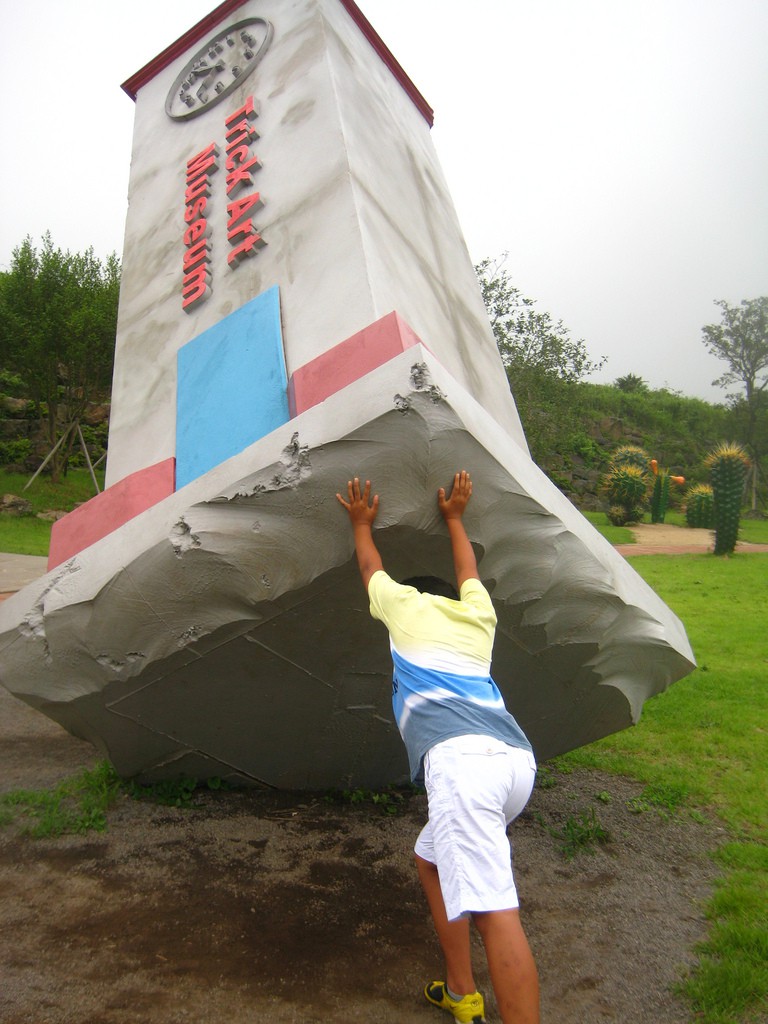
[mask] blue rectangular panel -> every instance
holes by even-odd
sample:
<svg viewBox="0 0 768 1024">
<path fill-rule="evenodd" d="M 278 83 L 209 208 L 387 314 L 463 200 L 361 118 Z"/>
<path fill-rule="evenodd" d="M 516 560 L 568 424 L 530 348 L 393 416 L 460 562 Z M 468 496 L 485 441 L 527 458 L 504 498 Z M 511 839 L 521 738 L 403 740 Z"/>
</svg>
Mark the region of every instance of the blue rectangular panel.
<svg viewBox="0 0 768 1024">
<path fill-rule="evenodd" d="M 178 351 L 177 366 L 176 488 L 182 487 L 288 421 L 287 383 L 281 332 L 278 286 L 274 286 L 193 339 Z"/>
</svg>

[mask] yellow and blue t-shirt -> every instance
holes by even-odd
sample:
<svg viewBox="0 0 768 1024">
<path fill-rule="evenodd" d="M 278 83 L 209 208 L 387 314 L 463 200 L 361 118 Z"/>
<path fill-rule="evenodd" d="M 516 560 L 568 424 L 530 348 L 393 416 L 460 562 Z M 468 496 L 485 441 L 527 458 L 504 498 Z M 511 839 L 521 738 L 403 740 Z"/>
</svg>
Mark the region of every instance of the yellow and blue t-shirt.
<svg viewBox="0 0 768 1024">
<path fill-rule="evenodd" d="M 408 753 L 412 781 L 418 782 L 423 776 L 423 757 L 436 744 L 452 737 L 469 734 L 491 735 L 515 747 L 531 750 L 531 745 L 513 717 L 506 709 L 503 699 L 490 674 L 491 657 L 496 624 L 496 615 L 488 592 L 478 579 L 469 579 L 462 584 L 459 601 L 420 592 L 414 588 L 397 583 L 382 569 L 369 579 L 368 590 L 371 615 L 388 626 L 393 664 L 393 712 Z"/>
</svg>

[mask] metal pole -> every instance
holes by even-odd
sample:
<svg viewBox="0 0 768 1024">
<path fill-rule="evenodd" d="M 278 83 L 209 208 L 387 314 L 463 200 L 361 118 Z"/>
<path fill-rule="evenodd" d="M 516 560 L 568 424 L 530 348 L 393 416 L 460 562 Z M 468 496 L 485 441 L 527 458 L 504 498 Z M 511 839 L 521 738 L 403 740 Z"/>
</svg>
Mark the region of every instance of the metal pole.
<svg viewBox="0 0 768 1024">
<path fill-rule="evenodd" d="M 77 430 L 80 442 L 90 473 L 96 491 L 96 495 L 100 493 L 100 489 L 96 477 L 89 453 L 87 449 L 79 422 L 77 424 Z"/>
<path fill-rule="evenodd" d="M 51 459 L 63 442 L 69 435 L 76 424 L 72 422 L 56 443 L 32 477 L 23 488 L 24 491 L 30 486 L 45 467 Z"/>
</svg>

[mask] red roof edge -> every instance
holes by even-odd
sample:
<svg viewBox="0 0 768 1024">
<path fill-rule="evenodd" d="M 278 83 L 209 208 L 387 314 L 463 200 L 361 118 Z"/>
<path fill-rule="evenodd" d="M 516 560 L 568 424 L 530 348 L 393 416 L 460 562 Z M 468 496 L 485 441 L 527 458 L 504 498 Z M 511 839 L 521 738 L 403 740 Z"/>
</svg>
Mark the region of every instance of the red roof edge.
<svg viewBox="0 0 768 1024">
<path fill-rule="evenodd" d="M 373 27 L 353 0 L 340 0 L 341 4 L 347 11 L 364 36 L 389 69 L 431 128 L 434 122 L 434 111 L 412 81 Z"/>
<path fill-rule="evenodd" d="M 201 40 L 231 13 L 244 4 L 248 0 L 223 0 L 216 8 L 147 64 L 123 83 L 121 87 L 134 102 L 139 89 L 150 81 L 193 45 Z"/>
<path fill-rule="evenodd" d="M 121 87 L 134 102 L 139 89 L 150 81 L 193 45 L 201 40 L 230 14 L 242 6 L 248 0 L 225 0 L 209 14 L 142 68 L 123 83 Z M 434 121 L 434 112 L 378 34 L 353 0 L 339 0 L 363 35 L 392 73 L 431 128 Z"/>
</svg>

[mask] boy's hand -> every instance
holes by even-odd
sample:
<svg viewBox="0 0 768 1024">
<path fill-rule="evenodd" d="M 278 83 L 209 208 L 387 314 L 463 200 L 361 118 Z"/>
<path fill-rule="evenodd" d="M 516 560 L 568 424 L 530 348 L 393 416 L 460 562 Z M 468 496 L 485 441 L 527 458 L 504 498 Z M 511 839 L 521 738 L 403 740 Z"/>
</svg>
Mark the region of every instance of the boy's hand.
<svg viewBox="0 0 768 1024">
<path fill-rule="evenodd" d="M 372 501 L 369 505 L 370 500 L 371 482 L 367 480 L 361 493 L 360 479 L 356 477 L 348 482 L 348 502 L 343 498 L 341 494 L 337 492 L 336 496 L 338 500 L 348 513 L 353 526 L 358 525 L 365 525 L 372 526 L 377 514 L 379 499 L 378 494 L 374 494 Z"/>
<path fill-rule="evenodd" d="M 469 473 L 462 471 L 455 475 L 450 498 L 446 498 L 445 489 L 441 487 L 438 491 L 438 505 L 441 513 L 446 521 L 450 519 L 461 519 L 472 493 L 472 484 Z"/>
<path fill-rule="evenodd" d="M 348 482 L 348 501 L 337 492 L 336 497 L 349 514 L 354 536 L 356 554 L 363 583 L 367 589 L 372 574 L 384 568 L 373 538 L 371 528 L 376 517 L 379 499 L 376 493 L 370 501 L 371 483 L 367 480 L 361 492 L 360 479 L 356 477 Z"/>
</svg>

